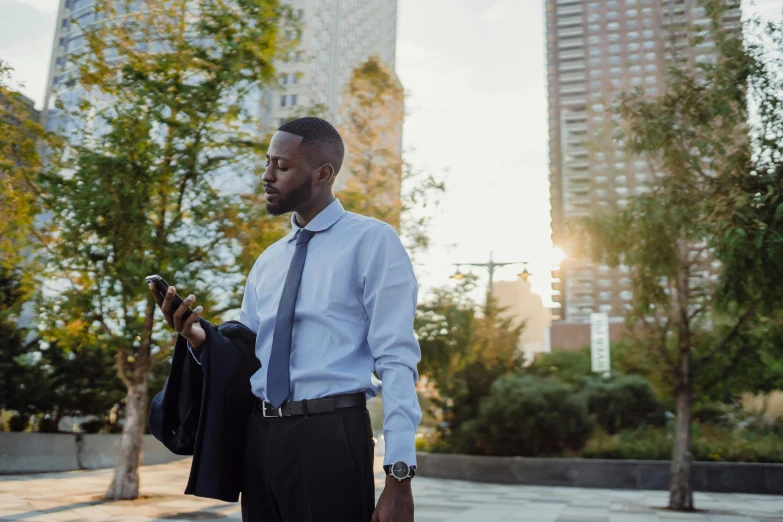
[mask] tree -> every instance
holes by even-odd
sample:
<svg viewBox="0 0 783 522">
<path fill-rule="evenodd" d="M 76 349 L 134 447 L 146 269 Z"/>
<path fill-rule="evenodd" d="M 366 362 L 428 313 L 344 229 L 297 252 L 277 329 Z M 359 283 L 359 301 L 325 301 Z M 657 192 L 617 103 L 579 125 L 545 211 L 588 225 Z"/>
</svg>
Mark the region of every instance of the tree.
<svg viewBox="0 0 783 522">
<path fill-rule="evenodd" d="M 435 289 L 433 297 L 418 306 L 414 326 L 422 351 L 422 358 L 419 369 L 434 392 L 434 405 L 442 412 L 444 420 L 449 424 L 448 436 L 455 451 L 472 452 L 471 432 L 463 429 L 467 422 L 475 418 L 478 413 L 481 399 L 489 393 L 493 382 L 502 376 L 520 369 L 522 365 L 522 356 L 518 349 L 519 337 L 524 327 L 503 314 L 504 310 L 490 296 L 484 307 L 479 308 L 469 297 L 469 293 L 475 286 L 475 278 L 467 277 L 455 288 Z"/>
<path fill-rule="evenodd" d="M 74 58 L 75 81 L 84 91 L 80 104 L 66 115 L 70 120 L 66 153 L 52 158 L 52 170 L 43 175 L 47 209 L 57 215 L 49 270 L 43 275 L 56 292 L 44 297 L 40 311 L 45 341 L 68 347 L 100 347 L 111 355 L 125 390 L 125 420 L 122 441 L 107 499 L 133 499 L 139 495 L 138 466 L 149 401 L 148 386 L 157 365 L 168 363 L 174 340 L 167 325 L 154 322 L 156 304 L 144 280 L 145 275 L 160 273 L 172 284 L 197 294 L 209 321 L 237 304 L 249 260 L 265 245 L 281 236 L 277 222 L 260 218 L 254 193 L 240 198 L 241 186 L 250 187 L 263 164 L 264 143 L 258 138 L 257 95 L 274 80 L 273 60 L 287 44 L 279 35 L 287 23 L 289 10 L 274 0 L 247 0 L 227 3 L 215 0 L 152 2 L 98 0 L 94 5 L 96 23 L 84 29 L 85 52 Z"/>
<path fill-rule="evenodd" d="M 693 510 L 693 499 L 690 481 L 692 459 L 691 426 L 693 400 L 753 360 L 756 347 L 738 341 L 749 333 L 756 319 L 781 308 L 779 281 L 783 275 L 783 143 L 783 112 L 779 90 L 783 27 L 750 25 L 744 46 L 741 35 L 724 31 L 720 20 L 725 7 L 719 0 L 710 0 L 704 4 L 713 22 L 709 37 L 716 45 L 715 61 L 675 60 L 669 69 L 666 92 L 657 98 L 645 97 L 640 90 L 622 96 L 615 111 L 624 119 L 623 137 L 630 153 L 645 157 L 662 176 L 650 186 L 652 192 L 632 198 L 628 207 L 614 214 L 596 215 L 582 222 L 589 234 L 594 259 L 615 266 L 624 263 L 632 270 L 634 305 L 628 316 L 633 328 L 669 371 L 676 399 L 676 429 L 671 468 L 670 509 Z M 748 105 L 753 109 L 755 118 L 749 118 Z"/>
<path fill-rule="evenodd" d="M 35 265 L 39 260 L 35 254 L 34 241 L 46 241 L 41 232 L 34 221 L 41 209 L 41 192 L 37 177 L 42 164 L 38 149 L 46 140 L 52 149 L 57 148 L 57 141 L 40 126 L 31 102 L 27 102 L 17 91 L 12 79 L 12 69 L 0 59 L 0 264 L 2 268 L 15 272 L 19 277 L 23 294 L 20 305 L 31 295 L 30 274 L 35 273 Z"/>
<path fill-rule="evenodd" d="M 343 94 L 343 103 L 338 112 L 339 129 L 345 142 L 346 158 L 336 183 L 337 195 L 347 210 L 374 217 L 390 224 L 398 229 L 407 249 L 413 254 L 420 248 L 426 248 L 429 242 L 427 232 L 428 216 L 422 209 L 437 205 L 439 194 L 444 191 L 444 184 L 439 177 L 415 168 L 405 161 L 402 151 L 402 134 L 405 94 L 396 76 L 375 56 L 355 68 Z"/>
</svg>

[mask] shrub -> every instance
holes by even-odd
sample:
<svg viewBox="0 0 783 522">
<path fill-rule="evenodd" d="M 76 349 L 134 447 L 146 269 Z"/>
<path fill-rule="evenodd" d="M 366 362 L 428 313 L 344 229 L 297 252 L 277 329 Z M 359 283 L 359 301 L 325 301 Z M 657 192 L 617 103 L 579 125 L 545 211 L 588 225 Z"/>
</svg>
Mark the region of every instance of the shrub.
<svg viewBox="0 0 783 522">
<path fill-rule="evenodd" d="M 693 435 L 692 451 L 695 461 L 750 462 L 783 463 L 783 439 L 780 435 L 759 433 L 694 424 L 692 431 Z M 672 454 L 673 442 L 671 430 L 651 427 L 646 427 L 635 430 L 626 430 L 613 435 L 598 430 L 587 443 L 582 451 L 581 455 L 586 458 L 650 460 L 669 460 Z"/>
<path fill-rule="evenodd" d="M 50 417 L 44 417 L 40 419 L 37 428 L 38 432 L 47 433 L 54 433 L 58 432 L 58 427 L 56 421 Z"/>
<path fill-rule="evenodd" d="M 554 380 L 528 375 L 508 375 L 495 380 L 488 396 L 482 400 L 477 418 L 467 423 L 457 439 L 461 444 L 453 448 L 458 452 L 505 456 L 510 455 L 530 456 L 561 453 L 566 450 L 579 450 L 589 437 L 594 425 L 582 396 L 575 394 L 569 385 Z"/>
<path fill-rule="evenodd" d="M 100 432 L 104 428 L 106 424 L 105 420 L 101 419 L 90 419 L 92 420 L 85 421 L 80 424 L 80 428 L 84 433 L 91 434 L 95 434 Z"/>
<path fill-rule="evenodd" d="M 673 443 L 671 436 L 662 428 L 645 427 L 635 430 L 627 430 L 611 435 L 602 430 L 597 430 L 582 450 L 581 456 L 585 458 L 610 459 L 653 460 L 668 460 L 672 457 Z"/>
<path fill-rule="evenodd" d="M 563 382 L 570 384 L 578 384 L 584 378 L 591 374 L 591 357 L 589 348 L 582 348 L 578 350 L 559 350 L 539 355 L 536 359 L 533 364 L 526 369 L 526 373 L 541 377 L 553 377 Z"/>
<path fill-rule="evenodd" d="M 665 422 L 664 408 L 658 401 L 651 385 L 646 379 L 638 376 L 619 376 L 609 379 L 602 379 L 598 378 L 587 380 L 581 392 L 588 406 L 589 413 L 595 415 L 597 423 L 608 433 L 613 434 L 621 430 L 634 429 L 645 425 L 654 426 L 663 426 Z"/>
<path fill-rule="evenodd" d="M 29 425 L 29 417 L 30 416 L 26 415 L 17 414 L 10 417 L 8 421 L 8 427 L 9 431 L 14 432 L 22 432 L 26 430 Z"/>
</svg>

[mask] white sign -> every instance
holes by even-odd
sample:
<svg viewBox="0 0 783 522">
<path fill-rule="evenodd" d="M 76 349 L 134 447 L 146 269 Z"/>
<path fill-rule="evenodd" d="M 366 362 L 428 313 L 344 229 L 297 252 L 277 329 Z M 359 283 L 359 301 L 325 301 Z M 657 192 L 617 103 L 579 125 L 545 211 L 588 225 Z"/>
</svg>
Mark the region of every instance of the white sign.
<svg viewBox="0 0 783 522">
<path fill-rule="evenodd" d="M 590 320 L 591 351 L 592 371 L 598 373 L 606 373 L 610 371 L 610 344 L 609 321 L 608 314 L 604 313 L 591 313 Z"/>
</svg>

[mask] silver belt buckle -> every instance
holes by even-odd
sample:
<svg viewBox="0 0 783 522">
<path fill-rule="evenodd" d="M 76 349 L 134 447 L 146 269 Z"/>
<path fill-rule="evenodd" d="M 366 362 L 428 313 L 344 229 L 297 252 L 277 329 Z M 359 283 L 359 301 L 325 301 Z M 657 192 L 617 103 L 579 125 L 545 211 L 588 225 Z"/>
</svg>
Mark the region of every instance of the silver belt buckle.
<svg viewBox="0 0 783 522">
<path fill-rule="evenodd" d="M 262 417 L 265 418 L 272 418 L 283 417 L 282 406 L 278 408 L 277 407 L 278 415 L 278 416 L 267 415 L 267 413 L 266 402 L 263 403 L 262 412 Z"/>
</svg>

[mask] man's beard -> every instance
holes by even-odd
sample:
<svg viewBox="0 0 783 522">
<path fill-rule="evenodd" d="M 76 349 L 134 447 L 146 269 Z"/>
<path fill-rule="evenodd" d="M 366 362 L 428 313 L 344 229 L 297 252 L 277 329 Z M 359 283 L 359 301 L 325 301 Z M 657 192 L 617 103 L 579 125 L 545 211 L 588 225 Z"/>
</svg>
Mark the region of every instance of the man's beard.
<svg viewBox="0 0 783 522">
<path fill-rule="evenodd" d="M 312 187 L 311 180 L 308 178 L 299 186 L 284 196 L 279 192 L 276 203 L 267 202 L 266 209 L 271 215 L 278 216 L 295 210 L 295 208 L 309 200 L 312 195 Z"/>
</svg>

